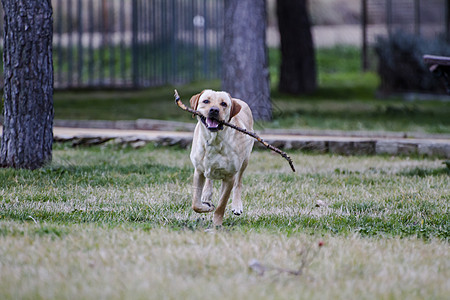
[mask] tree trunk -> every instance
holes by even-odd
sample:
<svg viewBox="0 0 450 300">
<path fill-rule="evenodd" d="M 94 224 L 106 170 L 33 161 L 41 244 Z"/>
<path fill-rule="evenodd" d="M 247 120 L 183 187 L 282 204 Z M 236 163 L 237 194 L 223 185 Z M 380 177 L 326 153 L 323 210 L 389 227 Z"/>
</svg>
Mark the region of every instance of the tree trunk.
<svg viewBox="0 0 450 300">
<path fill-rule="evenodd" d="M 270 87 L 266 45 L 266 0 L 225 0 L 225 16 L 224 33 L 223 60 L 223 75 L 222 86 L 224 90 L 230 93 L 233 97 L 242 99 L 248 103 L 256 120 L 270 120 L 272 115 L 272 110 L 270 96 Z"/>
<path fill-rule="evenodd" d="M 51 0 L 2 0 L 5 15 L 4 22 L 4 122 L 0 156 L 0 167 L 35 169 L 40 167 L 51 160 L 53 136 L 53 80 L 52 47 L 53 24 Z"/>
<path fill-rule="evenodd" d="M 279 91 L 294 94 L 301 94 L 313 92 L 317 86 L 314 50 L 310 23 L 307 8 L 307 0 L 277 0 L 277 15 L 280 34 L 281 50 L 281 63 L 280 72 Z"/>
</svg>

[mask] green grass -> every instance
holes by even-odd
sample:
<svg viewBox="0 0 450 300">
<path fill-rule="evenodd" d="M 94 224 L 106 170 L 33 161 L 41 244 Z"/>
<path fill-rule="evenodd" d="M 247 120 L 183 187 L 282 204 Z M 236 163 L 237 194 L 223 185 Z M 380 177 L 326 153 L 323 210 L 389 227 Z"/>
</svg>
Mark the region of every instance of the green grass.
<svg viewBox="0 0 450 300">
<path fill-rule="evenodd" d="M 307 299 L 390 298 L 427 298 L 444 299 L 449 291 L 449 258 L 448 248 L 450 224 L 449 215 L 450 191 L 448 186 L 449 170 L 440 160 L 402 157 L 351 157 L 290 153 L 298 170 L 293 174 L 283 159 L 266 151 L 254 151 L 244 179 L 244 215 L 237 217 L 227 210 L 222 228 L 212 228 L 211 214 L 201 215 L 194 213 L 190 207 L 193 170 L 186 150 L 148 146 L 138 150 L 109 146 L 75 149 L 59 144 L 54 150 L 54 160 L 50 165 L 36 171 L 0 169 L 0 299 L 54 299 L 69 298 L 154 299 L 169 298 L 204 299 L 215 294 L 226 298 L 271 299 L 303 298 Z M 298 277 L 279 272 L 269 268 L 299 269 L 303 261 L 309 262 Z M 251 259 L 256 259 L 269 270 L 261 276 L 248 267 Z M 317 200 L 323 201 L 327 205 L 316 207 Z M 318 241 L 324 241 L 324 247 L 317 248 Z M 217 202 L 218 184 L 213 201 Z"/>
<path fill-rule="evenodd" d="M 273 122 L 257 123 L 257 129 L 268 128 L 317 129 L 327 130 L 331 129 L 346 130 L 414 132 L 435 133 L 450 133 L 450 102 L 432 101 L 413 101 L 407 102 L 397 98 L 379 99 L 375 97 L 379 79 L 374 72 L 361 73 L 359 65 L 360 56 L 358 48 L 346 47 L 337 47 L 330 49 L 317 49 L 317 58 L 319 89 L 311 95 L 293 96 L 279 93 L 276 89 L 278 77 L 279 53 L 273 49 L 269 52 L 272 88 Z M 60 119 L 93 119 L 116 120 L 133 120 L 143 118 L 169 120 L 192 121 L 190 115 L 178 109 L 173 102 L 173 89 L 177 88 L 186 104 L 191 96 L 206 88 L 220 89 L 220 81 L 202 81 L 182 86 L 167 86 L 135 91 L 79 91 L 75 92 L 59 91 L 55 93 L 55 118 Z"/>
<path fill-rule="evenodd" d="M 447 184 L 449 169 L 439 161 L 364 157 L 350 158 L 293 153 L 294 160 L 300 170 L 298 174 L 288 173 L 288 165 L 278 158 L 268 158 L 267 152 L 256 152 L 245 183 L 247 190 L 244 201 L 255 210 L 240 218 L 227 218 L 224 225 L 246 230 L 278 228 L 289 234 L 300 231 L 323 233 L 351 234 L 356 233 L 372 236 L 412 236 L 448 239 L 449 221 L 448 208 L 449 195 Z M 55 162 L 47 167 L 36 171 L 6 169 L 0 172 L 1 204 L 0 218 L 23 222 L 30 218 L 52 223 L 105 223 L 115 226 L 122 223 L 148 227 L 190 228 L 198 225 L 198 215 L 191 211 L 189 186 L 192 180 L 192 170 L 186 150 L 152 149 L 137 150 L 122 149 L 117 151 L 109 147 L 86 149 L 55 149 Z M 324 200 L 329 204 L 326 210 L 315 209 L 315 202 L 318 198 Z M 324 165 L 324 161 L 330 162 L 330 166 Z M 279 172 L 269 172 L 269 168 Z M 317 168 L 313 173 L 310 168 Z M 315 214 L 320 211 L 320 218 Z"/>
<path fill-rule="evenodd" d="M 142 118 L 166 120 L 173 120 L 189 122 L 193 121 L 191 115 L 187 114 L 178 108 L 175 104 L 173 95 L 175 87 L 167 86 L 143 90 L 102 91 L 60 91 L 56 92 L 54 97 L 55 115 L 55 119 L 102 120 L 133 120 Z M 191 96 L 205 89 L 205 82 L 198 82 L 177 88 L 185 104 L 187 104 Z M 218 81 L 213 82 L 208 82 L 206 86 L 218 89 L 220 85 Z"/>
<path fill-rule="evenodd" d="M 437 158 L 374 156 L 341 156 L 290 152 L 298 173 L 292 173 L 284 159 L 267 151 L 254 151 L 244 178 L 243 198 L 244 214 L 237 218 L 227 208 L 223 228 L 213 228 L 211 214 L 198 215 L 190 207 L 193 170 L 187 150 L 149 145 L 137 150 L 110 145 L 87 148 L 72 148 L 65 144 L 55 144 L 53 163 L 36 171 L 0 169 L 0 299 L 204 299 L 213 297 L 236 299 L 446 299 L 450 293 L 449 214 L 450 192 L 448 183 L 450 168 Z M 325 51 L 319 71 L 320 89 L 314 95 L 295 97 L 273 93 L 275 121 L 259 126 L 272 127 L 449 132 L 448 104 L 439 102 L 409 102 L 373 99 L 377 78 L 373 73 L 359 74 L 354 59 L 348 64 L 340 61 L 336 67 Z M 136 91 L 99 91 L 57 92 L 55 96 L 56 117 L 62 119 L 126 119 L 151 118 L 192 121 L 191 117 L 173 105 L 173 86 Z M 219 88 L 219 82 L 198 82 L 177 88 L 184 101 L 205 87 Z M 339 48 L 336 55 L 350 59 L 355 56 L 352 49 Z M 267 270 L 262 276 L 249 265 L 255 259 Z M 299 276 L 290 275 L 280 270 L 303 270 Z M 216 183 L 214 203 L 220 186 Z M 317 207 L 318 200 L 325 204 Z"/>
</svg>

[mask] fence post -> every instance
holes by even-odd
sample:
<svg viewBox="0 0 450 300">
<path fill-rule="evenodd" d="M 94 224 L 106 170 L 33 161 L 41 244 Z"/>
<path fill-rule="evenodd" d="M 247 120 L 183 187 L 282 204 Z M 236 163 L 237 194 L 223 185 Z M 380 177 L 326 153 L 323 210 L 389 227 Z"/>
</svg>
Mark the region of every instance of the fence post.
<svg viewBox="0 0 450 300">
<path fill-rule="evenodd" d="M 122 82 L 124 85 L 127 80 L 126 81 L 125 62 L 126 53 L 125 46 L 125 33 L 126 29 L 125 28 L 125 4 L 124 0 L 120 0 L 119 17 L 119 29 L 121 37 L 120 38 L 120 53 L 119 57 L 120 63 L 120 77 L 122 78 Z"/>
<path fill-rule="evenodd" d="M 204 59 L 203 66 L 203 76 L 204 78 L 208 78 L 209 68 L 209 61 L 208 45 L 207 34 L 208 26 L 209 26 L 207 9 L 206 0 L 203 0 L 203 15 L 205 22 L 204 20 L 203 33 L 203 61 Z"/>
<path fill-rule="evenodd" d="M 94 47 L 93 43 L 94 43 L 93 39 L 94 35 L 94 7 L 93 0 L 89 0 L 88 5 L 87 3 L 88 9 L 88 32 L 89 36 L 88 45 L 88 86 L 93 86 L 95 85 L 94 80 L 94 63 L 95 59 L 94 58 Z"/>
<path fill-rule="evenodd" d="M 415 0 L 414 6 L 415 14 L 415 19 L 414 17 L 415 25 L 415 34 L 419 36 L 421 35 L 421 31 L 420 28 L 421 24 L 420 11 L 420 0 Z"/>
<path fill-rule="evenodd" d="M 390 40 L 392 33 L 392 0 L 386 0 L 386 21 L 388 36 Z"/>
<path fill-rule="evenodd" d="M 171 65 L 172 63 L 171 77 L 170 81 L 175 82 L 178 80 L 178 71 L 177 58 L 178 54 L 177 43 L 177 31 L 178 21 L 177 23 L 178 18 L 177 11 L 176 9 L 179 3 L 178 1 L 174 0 L 172 0 L 172 4 L 171 19 L 172 23 L 171 42 Z"/>
<path fill-rule="evenodd" d="M 58 35 L 58 43 L 56 46 L 56 58 L 57 72 L 56 76 L 54 76 L 59 87 L 63 86 L 63 82 L 64 82 L 62 73 L 63 67 L 63 61 L 62 38 L 63 31 L 62 26 L 62 5 L 61 1 L 57 1 L 56 16 L 56 31 Z M 55 56 L 54 59 L 55 61 Z"/>
<path fill-rule="evenodd" d="M 132 84 L 135 88 L 139 86 L 139 67 L 138 46 L 139 48 L 138 41 L 138 0 L 132 0 L 132 43 L 131 48 L 132 48 L 131 52 L 132 58 Z"/>
<path fill-rule="evenodd" d="M 361 0 L 361 15 L 362 39 L 362 70 L 367 72 L 368 68 L 367 45 L 367 26 L 368 22 L 367 15 L 367 0 Z"/>
<path fill-rule="evenodd" d="M 446 0 L 445 5 L 445 30 L 446 38 L 447 42 L 450 42 L 450 0 Z"/>
<path fill-rule="evenodd" d="M 81 86 L 83 82 L 83 47 L 82 40 L 83 30 L 82 13 L 83 7 L 82 2 L 83 1 L 79 0 L 77 2 L 77 8 L 78 28 L 78 52 L 77 71 L 78 75 L 77 82 L 78 86 Z"/>
<path fill-rule="evenodd" d="M 69 87 L 73 87 L 73 46 L 72 42 L 73 36 L 73 26 L 71 18 L 67 18 L 67 31 L 68 41 L 67 50 L 68 74 L 67 78 Z M 67 14 L 72 17 L 72 0 L 68 0 L 67 3 Z"/>
</svg>

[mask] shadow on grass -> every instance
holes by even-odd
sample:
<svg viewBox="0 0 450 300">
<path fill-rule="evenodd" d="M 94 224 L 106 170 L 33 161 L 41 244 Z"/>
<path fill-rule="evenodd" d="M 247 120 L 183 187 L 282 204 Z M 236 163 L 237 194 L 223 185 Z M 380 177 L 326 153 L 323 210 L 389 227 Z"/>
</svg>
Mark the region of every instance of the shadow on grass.
<svg viewBox="0 0 450 300">
<path fill-rule="evenodd" d="M 255 217 L 240 216 L 242 217 L 226 216 L 222 229 L 226 231 L 231 230 L 247 231 L 252 230 L 266 230 L 292 234 L 299 232 L 308 232 L 316 234 L 334 234 L 345 235 L 357 233 L 363 236 L 397 236 L 402 237 L 415 236 L 426 239 L 434 238 L 449 239 L 449 216 L 443 216 L 439 211 L 428 215 L 425 221 L 416 220 L 416 216 L 407 214 L 400 217 L 397 213 L 389 213 L 379 216 L 368 213 L 356 213 L 347 215 L 331 214 L 319 216 L 307 215 L 290 216 L 266 215 Z M 2 208 L 0 214 L 2 220 L 10 220 L 34 222 L 39 222 L 43 224 L 71 224 L 94 223 L 112 227 L 124 225 L 147 229 L 165 227 L 175 230 L 206 230 L 214 227 L 208 216 L 193 219 L 188 217 L 190 209 L 189 204 L 183 204 L 176 207 L 169 207 L 165 205 L 124 207 L 120 209 L 102 209 L 97 207 L 84 210 L 75 209 L 69 212 L 54 212 L 31 208 L 27 208 L 20 211 L 11 208 L 7 209 Z M 173 216 L 174 210 L 186 215 L 186 217 Z M 48 234 L 53 234 L 54 230 L 50 230 Z M 46 234 L 45 230 L 38 234 Z"/>
<path fill-rule="evenodd" d="M 0 187 L 5 189 L 23 185 L 32 186 L 45 186 L 49 185 L 58 187 L 70 185 L 95 186 L 124 185 L 138 186 L 139 185 L 165 183 L 171 183 L 179 181 L 187 181 L 192 174 L 192 169 L 187 167 L 183 168 L 171 167 L 162 164 L 148 163 L 137 165 L 114 165 L 107 163 L 84 166 L 52 166 L 33 171 L 25 170 L 5 169 L 0 172 Z"/>
<path fill-rule="evenodd" d="M 433 176 L 450 175 L 450 168 L 445 167 L 443 168 L 432 169 L 428 168 L 423 168 L 417 167 L 412 169 L 399 172 L 398 175 L 403 176 L 408 176 L 412 177 L 416 176 L 421 177 Z"/>
</svg>

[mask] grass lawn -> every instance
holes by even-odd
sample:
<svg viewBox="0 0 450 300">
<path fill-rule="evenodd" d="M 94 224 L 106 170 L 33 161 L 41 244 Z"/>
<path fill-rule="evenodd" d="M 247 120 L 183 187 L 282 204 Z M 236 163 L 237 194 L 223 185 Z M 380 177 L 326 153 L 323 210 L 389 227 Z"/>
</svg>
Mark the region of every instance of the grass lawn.
<svg viewBox="0 0 450 300">
<path fill-rule="evenodd" d="M 272 88 L 273 122 L 258 123 L 255 129 L 270 128 L 317 129 L 328 129 L 346 130 L 419 132 L 430 133 L 450 133 L 450 102 L 432 101 L 405 101 L 397 98 L 387 99 L 375 99 L 378 82 L 378 76 L 374 72 L 360 73 L 360 54 L 358 48 L 346 47 L 339 47 L 331 49 L 317 49 L 317 60 L 319 89 L 314 94 L 302 96 L 292 96 L 278 93 L 276 87 L 278 79 L 279 52 L 273 49 L 269 53 Z M 211 82 L 197 82 L 182 86 L 168 86 L 132 91 L 57 91 L 54 96 L 55 104 L 55 118 L 60 119 L 93 119 L 116 120 L 133 120 L 142 118 L 185 121 L 192 122 L 192 118 L 173 104 L 173 89 L 177 88 L 183 100 L 187 103 L 191 96 L 206 88 L 220 89 L 220 81 Z"/>
<path fill-rule="evenodd" d="M 212 228 L 212 214 L 198 215 L 190 208 L 193 171 L 188 150 L 148 145 L 138 150 L 110 144 L 88 148 L 72 148 L 65 144 L 54 144 L 53 163 L 36 171 L 0 169 L 0 299 L 351 299 L 447 299 L 450 293 L 449 208 L 450 199 L 449 168 L 436 158 L 375 156 L 344 156 L 290 152 L 298 173 L 292 173 L 284 159 L 265 150 L 254 151 L 244 178 L 243 198 L 245 214 L 236 218 L 228 208 L 222 228 Z M 283 128 L 400 131 L 450 133 L 450 102 L 428 101 L 405 102 L 398 99 L 382 100 L 373 98 L 379 80 L 374 73 L 359 74 L 358 51 L 352 47 L 318 51 L 320 89 L 312 95 L 297 97 L 279 94 L 273 85 L 274 121 L 258 124 L 258 128 Z M 87 119 L 128 120 L 147 118 L 193 122 L 192 117 L 174 106 L 172 85 L 137 91 L 59 91 L 55 93 L 55 111 L 57 119 Z M 185 103 L 194 94 L 207 87 L 220 89 L 219 81 L 195 83 L 177 87 Z M 277 52 L 270 52 L 272 82 L 276 82 Z M 215 184 L 214 202 L 217 203 L 219 185 Z"/>
<path fill-rule="evenodd" d="M 138 150 L 109 146 L 73 149 L 61 144 L 55 146 L 53 163 L 37 171 L 0 169 L 0 299 L 205 299 L 213 297 L 233 299 L 446 299 L 450 291 L 449 213 L 450 193 L 448 182 L 449 170 L 440 159 L 374 156 L 368 157 L 347 157 L 332 155 L 316 155 L 296 152 L 290 154 L 299 170 L 293 174 L 283 159 L 266 151 L 254 151 L 244 181 L 244 215 L 235 218 L 227 209 L 223 228 L 211 228 L 211 215 L 198 215 L 190 209 L 190 194 L 193 170 L 186 150 L 148 146 Z M 287 270 L 300 271 L 298 275 L 288 274 Z M 315 206 L 320 199 L 324 206 Z"/>
</svg>

